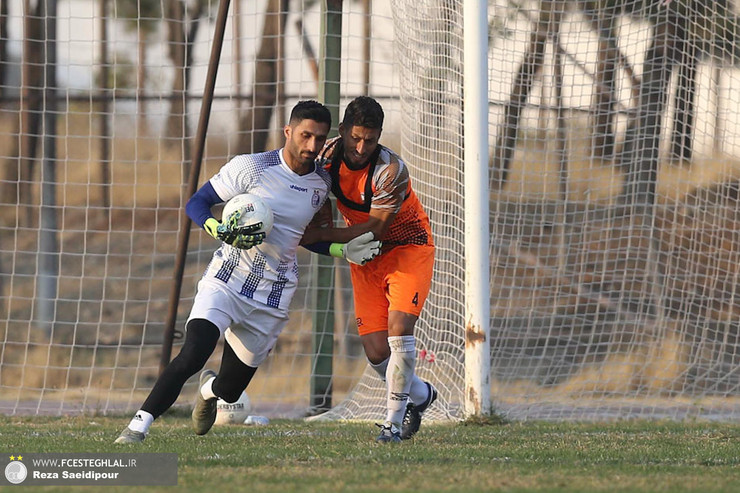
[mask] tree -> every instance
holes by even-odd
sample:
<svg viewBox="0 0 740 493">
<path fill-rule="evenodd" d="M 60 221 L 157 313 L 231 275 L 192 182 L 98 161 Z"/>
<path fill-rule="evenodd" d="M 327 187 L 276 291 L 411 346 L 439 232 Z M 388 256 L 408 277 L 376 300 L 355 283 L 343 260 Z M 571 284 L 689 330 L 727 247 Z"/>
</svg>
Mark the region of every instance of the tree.
<svg viewBox="0 0 740 493">
<path fill-rule="evenodd" d="M 30 202 L 30 187 L 34 164 L 37 154 L 37 147 L 41 121 L 44 80 L 44 32 L 43 3 L 39 2 L 32 8 L 30 1 L 25 0 L 23 7 L 24 17 L 24 32 L 20 103 L 18 125 L 18 138 L 14 140 L 15 146 L 8 159 L 3 178 L 1 196 L 19 204 Z"/>
<path fill-rule="evenodd" d="M 169 55 L 174 67 L 173 85 L 171 92 L 171 103 L 166 132 L 165 136 L 182 140 L 186 138 L 188 125 L 186 111 L 187 93 L 189 86 L 189 77 L 193 54 L 193 45 L 196 38 L 202 17 L 205 13 L 207 0 L 198 0 L 191 2 L 180 0 L 167 0 L 166 7 L 166 17 L 168 30 L 169 50 Z M 188 146 L 184 146 L 185 158 L 183 163 L 189 162 Z"/>
<path fill-rule="evenodd" d="M 9 61 L 7 48 L 8 30 L 9 6 L 7 1 L 2 1 L 0 4 L 0 96 L 3 96 L 3 88 L 5 81 L 6 65 Z"/>
<path fill-rule="evenodd" d="M 129 0 L 115 0 L 116 10 L 116 17 L 122 20 L 127 29 L 136 33 L 138 57 L 136 87 L 139 104 L 139 117 L 143 123 L 146 118 L 146 96 L 145 92 L 147 76 L 146 69 L 147 53 L 146 49 L 150 36 L 157 31 L 162 15 L 161 0 L 137 0 L 133 2 Z"/>
<path fill-rule="evenodd" d="M 737 34 L 740 30 L 740 23 L 733 12 L 731 3 L 726 0 L 715 0 L 675 1 L 667 5 L 646 1 L 628 5 L 652 22 L 652 38 L 644 59 L 638 109 L 626 132 L 620 163 L 627 173 L 621 197 L 626 204 L 654 204 L 659 162 L 659 147 L 662 124 L 672 73 L 678 69 L 679 77 L 671 147 L 672 157 L 682 159 L 690 159 L 695 109 L 694 98 L 696 91 L 696 73 L 699 57 L 711 53 L 706 47 L 725 46 L 729 47 L 720 51 L 736 56 Z"/>
<path fill-rule="evenodd" d="M 268 0 L 260 45 L 257 54 L 255 62 L 255 73 L 252 94 L 252 106 L 240 120 L 240 135 L 239 146 L 240 152 L 249 153 L 265 151 L 269 135 L 269 125 L 277 99 L 279 54 L 288 12 L 288 0 Z"/>
</svg>

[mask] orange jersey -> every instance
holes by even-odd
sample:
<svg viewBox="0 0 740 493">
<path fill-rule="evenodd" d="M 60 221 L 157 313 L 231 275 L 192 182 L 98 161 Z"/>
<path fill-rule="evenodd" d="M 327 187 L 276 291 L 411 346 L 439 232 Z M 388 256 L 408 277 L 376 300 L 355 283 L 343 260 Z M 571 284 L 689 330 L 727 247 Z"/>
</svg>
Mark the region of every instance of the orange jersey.
<svg viewBox="0 0 740 493">
<path fill-rule="evenodd" d="M 342 159 L 341 138 L 336 138 L 328 142 L 322 154 L 326 167 L 332 178 L 332 191 L 337 199 L 337 206 L 348 226 L 366 222 L 371 209 L 389 210 L 397 213 L 385 235 L 382 239 L 384 252 L 399 245 L 423 245 L 434 246 L 429 219 L 412 187 L 407 166 L 399 156 L 386 147 L 379 145 L 367 166 L 360 170 L 353 170 L 347 167 Z"/>
</svg>

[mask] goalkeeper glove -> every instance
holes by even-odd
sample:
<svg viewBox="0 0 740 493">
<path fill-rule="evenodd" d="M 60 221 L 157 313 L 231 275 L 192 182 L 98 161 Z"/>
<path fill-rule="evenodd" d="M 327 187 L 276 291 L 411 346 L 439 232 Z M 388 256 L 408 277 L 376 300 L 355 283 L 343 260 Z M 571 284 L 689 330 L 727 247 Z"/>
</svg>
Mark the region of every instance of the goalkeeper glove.
<svg viewBox="0 0 740 493">
<path fill-rule="evenodd" d="M 329 251 L 332 256 L 346 259 L 348 262 L 360 265 L 364 265 L 379 255 L 382 243 L 374 238 L 373 232 L 369 231 L 352 239 L 347 244 L 337 243 L 331 243 Z"/>
<path fill-rule="evenodd" d="M 264 232 L 257 232 L 262 226 L 262 222 L 247 226 L 238 227 L 238 221 L 241 215 L 241 211 L 235 211 L 222 223 L 214 218 L 208 218 L 204 224 L 204 229 L 208 234 L 216 239 L 231 245 L 236 248 L 246 250 L 262 243 L 266 235 Z"/>
</svg>

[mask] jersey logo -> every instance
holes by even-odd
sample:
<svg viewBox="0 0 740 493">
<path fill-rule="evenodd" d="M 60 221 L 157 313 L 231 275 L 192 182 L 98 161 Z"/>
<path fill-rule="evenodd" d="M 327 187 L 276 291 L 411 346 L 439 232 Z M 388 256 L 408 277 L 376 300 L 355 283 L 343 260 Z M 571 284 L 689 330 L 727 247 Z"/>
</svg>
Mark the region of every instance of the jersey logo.
<svg viewBox="0 0 740 493">
<path fill-rule="evenodd" d="M 313 194 L 311 201 L 312 206 L 315 208 L 319 207 L 320 199 L 320 194 L 318 190 L 314 189 Z"/>
<path fill-rule="evenodd" d="M 300 192 L 306 192 L 309 190 L 306 188 L 297 186 L 297 185 L 292 184 L 291 183 L 290 188 Z"/>
</svg>

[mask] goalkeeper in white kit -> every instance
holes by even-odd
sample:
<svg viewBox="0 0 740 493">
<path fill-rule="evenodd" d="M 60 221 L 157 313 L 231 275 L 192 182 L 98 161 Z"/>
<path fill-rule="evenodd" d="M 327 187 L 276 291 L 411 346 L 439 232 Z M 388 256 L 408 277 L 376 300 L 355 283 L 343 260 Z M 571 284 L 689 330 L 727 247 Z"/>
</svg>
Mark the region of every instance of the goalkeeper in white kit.
<svg viewBox="0 0 740 493">
<path fill-rule="evenodd" d="M 201 280 L 186 325 L 186 336 L 181 350 L 160 375 L 149 395 L 115 443 L 136 443 L 144 440 L 153 421 L 173 405 L 187 380 L 203 368 L 214 350 L 222 334 L 225 340 L 221 364 L 218 374 L 209 369 L 202 372 L 192 417 L 195 434 L 205 435 L 215 422 L 217 397 L 229 402 L 237 401 L 272 348 L 288 320 L 288 308 L 298 282 L 296 252 L 308 224 L 317 216 L 317 221 L 327 221 L 317 214 L 322 208 L 331 187 L 331 179 L 326 171 L 314 163 L 325 143 L 331 126 L 329 109 L 315 101 L 301 101 L 293 108 L 288 125 L 284 127 L 285 143 L 283 148 L 267 152 L 237 156 L 227 163 L 191 197 L 186 206 L 188 216 L 213 237 L 223 242 L 214 255 Z M 220 222 L 211 215 L 211 207 L 242 193 L 251 193 L 259 196 L 272 208 L 275 224 L 267 237 L 259 231 L 261 224 L 245 227 L 238 227 L 239 210 Z M 373 240 L 371 235 L 360 235 L 343 245 L 315 244 L 306 247 L 319 253 L 341 256 L 354 263 L 363 264 L 373 259 L 380 251 L 380 242 Z"/>
</svg>

